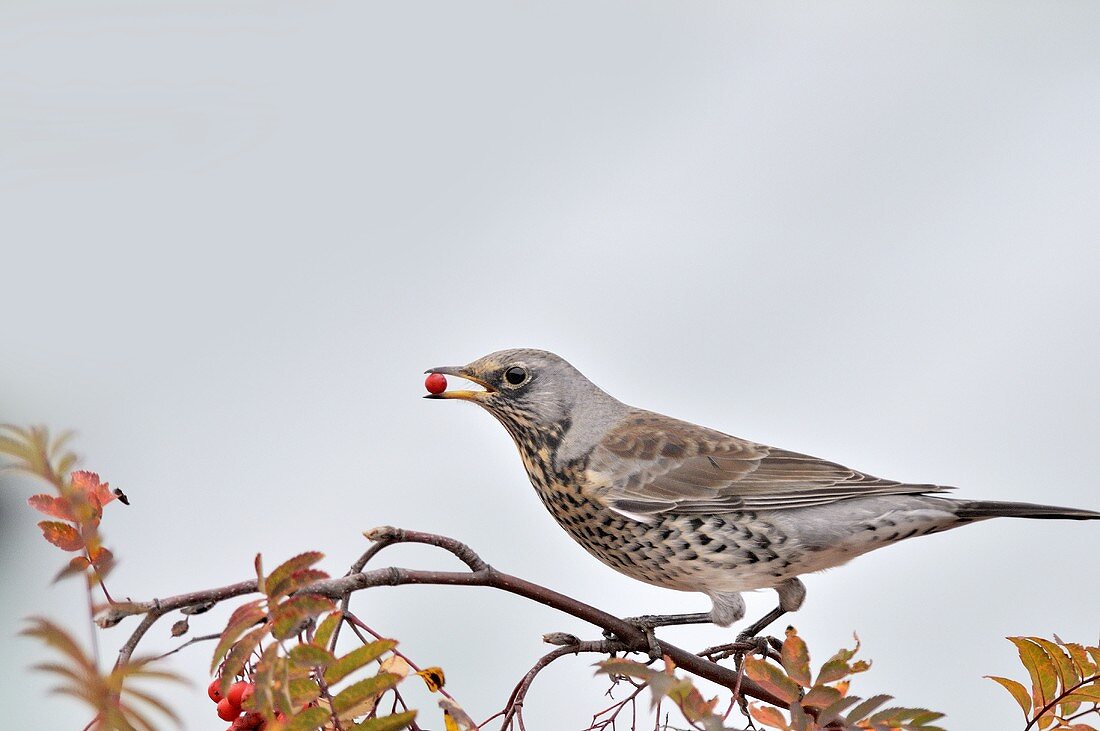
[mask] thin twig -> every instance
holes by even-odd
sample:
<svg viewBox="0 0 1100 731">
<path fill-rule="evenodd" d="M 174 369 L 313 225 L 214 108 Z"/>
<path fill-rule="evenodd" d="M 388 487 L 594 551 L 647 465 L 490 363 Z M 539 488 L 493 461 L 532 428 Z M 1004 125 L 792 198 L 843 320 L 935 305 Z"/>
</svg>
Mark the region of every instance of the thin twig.
<svg viewBox="0 0 1100 731">
<path fill-rule="evenodd" d="M 200 642 L 216 640 L 220 639 L 221 635 L 220 633 L 216 633 L 212 634 L 204 635 L 194 637 L 183 643 L 174 649 L 152 658 L 155 660 L 159 660 L 174 654 L 189 646 Z"/>
</svg>

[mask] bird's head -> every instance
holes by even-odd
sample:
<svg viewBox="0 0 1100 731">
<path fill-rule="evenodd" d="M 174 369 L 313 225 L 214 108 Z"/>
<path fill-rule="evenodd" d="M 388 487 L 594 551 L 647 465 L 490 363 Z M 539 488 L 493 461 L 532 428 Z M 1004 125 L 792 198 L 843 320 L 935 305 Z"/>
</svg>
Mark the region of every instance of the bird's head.
<svg viewBox="0 0 1100 731">
<path fill-rule="evenodd" d="M 479 386 L 484 390 L 448 390 L 424 397 L 435 399 L 456 399 L 474 402 L 491 413 L 507 427 L 526 429 L 550 428 L 569 419 L 575 405 L 586 400 L 607 396 L 564 359 L 550 352 L 534 349 L 509 349 L 486 355 L 464 366 L 431 368 L 427 372 L 462 378 Z"/>
</svg>

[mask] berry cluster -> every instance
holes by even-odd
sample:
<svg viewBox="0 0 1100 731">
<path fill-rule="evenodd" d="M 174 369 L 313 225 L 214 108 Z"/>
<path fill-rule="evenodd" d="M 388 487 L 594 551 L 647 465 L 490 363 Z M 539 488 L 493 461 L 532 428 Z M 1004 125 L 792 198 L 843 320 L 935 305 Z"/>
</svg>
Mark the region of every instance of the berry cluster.
<svg viewBox="0 0 1100 731">
<path fill-rule="evenodd" d="M 227 693 L 223 696 L 220 689 L 221 679 L 216 677 L 208 687 L 208 697 L 217 704 L 217 715 L 223 720 L 233 722 L 227 731 L 260 731 L 264 728 L 265 724 L 262 714 L 255 712 L 246 712 L 242 711 L 242 705 L 252 694 L 254 690 L 254 684 L 243 681 L 239 681 L 232 684 Z"/>
</svg>

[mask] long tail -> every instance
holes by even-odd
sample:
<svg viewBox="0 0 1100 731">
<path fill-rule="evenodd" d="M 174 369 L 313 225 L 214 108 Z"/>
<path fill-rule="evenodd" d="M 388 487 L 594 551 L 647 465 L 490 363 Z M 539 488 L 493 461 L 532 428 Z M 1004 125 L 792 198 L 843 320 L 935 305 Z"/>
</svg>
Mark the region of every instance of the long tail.
<svg viewBox="0 0 1100 731">
<path fill-rule="evenodd" d="M 996 517 L 1013 517 L 1037 519 L 1058 519 L 1081 520 L 1100 519 L 1100 512 L 1081 509 L 1025 503 L 994 501 L 957 501 L 955 513 L 962 519 L 978 520 Z"/>
</svg>

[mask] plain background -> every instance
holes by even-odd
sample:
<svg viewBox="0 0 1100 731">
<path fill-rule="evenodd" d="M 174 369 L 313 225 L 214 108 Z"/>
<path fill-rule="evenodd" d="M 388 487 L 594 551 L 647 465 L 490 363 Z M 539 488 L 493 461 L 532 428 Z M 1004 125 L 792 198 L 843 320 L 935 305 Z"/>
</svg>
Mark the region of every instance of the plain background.
<svg viewBox="0 0 1100 731">
<path fill-rule="evenodd" d="M 110 505 L 102 528 L 122 562 L 110 582 L 116 595 L 149 598 L 246 579 L 257 550 L 272 564 L 306 548 L 326 551 L 325 568 L 339 575 L 365 546 L 359 532 L 382 523 L 440 532 L 467 540 L 491 563 L 622 615 L 707 609 L 706 598 L 636 584 L 589 558 L 543 511 L 502 428 L 471 405 L 422 401 L 422 371 L 516 345 L 553 349 L 622 400 L 896 479 L 959 485 L 965 496 L 1100 507 L 1100 133 L 1100 4 L 1079 2 L 551 3 L 7 2 L 0 5 L 0 421 L 78 428 L 84 464 L 130 494 L 132 507 Z M 1035 633 L 1094 643 L 1098 631 L 1100 524 L 1002 520 L 904 543 L 808 580 L 809 599 L 793 620 L 819 662 L 858 633 L 874 666 L 852 689 L 946 712 L 948 729 L 1022 728 L 1017 705 L 983 674 L 1024 675 L 1005 636 Z M 359 594 L 352 607 L 422 663 L 444 666 L 451 690 L 476 719 L 488 717 L 541 653 L 544 631 L 599 632 L 544 608 L 486 590 L 404 587 Z M 9 478 L 0 491 L 0 706 L 6 728 L 79 729 L 88 718 L 73 702 L 46 695 L 49 679 L 25 670 L 45 652 L 16 633 L 26 615 L 47 614 L 88 638 L 77 584 L 48 585 L 65 556 L 41 540 L 26 499 L 38 486 Z M 606 702 L 587 656 L 559 661 L 537 683 L 526 706 L 530 729 L 581 729 Z M 224 728 L 204 695 L 208 644 L 173 656 L 196 687 L 168 693 L 188 729 Z M 399 548 L 380 556 L 378 566 L 454 567 L 456 562 L 424 548 Z M 702 626 L 662 634 L 693 649 L 729 638 L 729 632 Z M 431 696 L 413 690 L 426 729 L 442 727 Z M 229 606 L 192 621 L 194 634 L 219 630 Z M 101 636 L 108 657 L 133 627 L 133 620 Z M 144 643 L 148 652 L 172 647 L 164 621 Z M 772 607 L 773 592 L 751 595 L 750 616 Z"/>
</svg>

